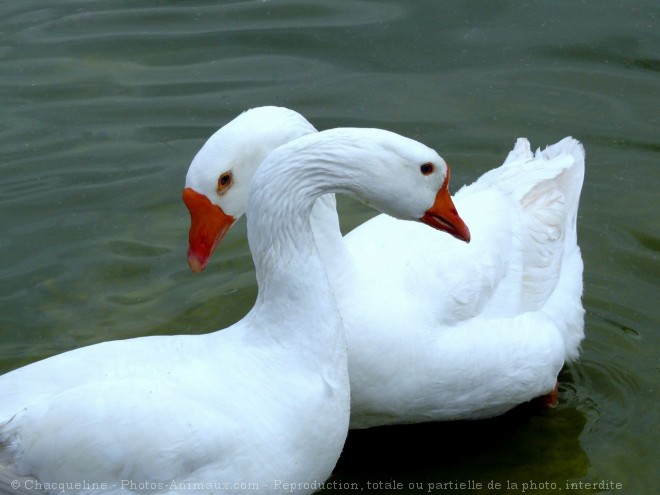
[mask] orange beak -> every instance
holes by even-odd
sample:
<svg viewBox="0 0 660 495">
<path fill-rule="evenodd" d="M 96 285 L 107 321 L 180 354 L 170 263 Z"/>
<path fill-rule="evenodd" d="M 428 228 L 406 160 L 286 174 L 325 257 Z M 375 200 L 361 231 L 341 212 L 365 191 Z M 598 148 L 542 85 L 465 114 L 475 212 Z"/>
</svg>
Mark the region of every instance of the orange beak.
<svg viewBox="0 0 660 495">
<path fill-rule="evenodd" d="M 434 204 L 428 209 L 420 220 L 424 223 L 439 230 L 445 231 L 455 237 L 468 243 L 470 242 L 470 233 L 468 227 L 460 217 L 452 201 L 448 188 L 450 173 L 448 167 L 447 175 L 443 184 L 436 196 Z"/>
<path fill-rule="evenodd" d="M 234 222 L 235 218 L 224 213 L 220 207 L 211 203 L 207 197 L 189 188 L 185 188 L 183 192 L 183 200 L 190 213 L 191 219 L 191 225 L 189 233 L 189 248 L 187 253 L 189 266 L 195 272 L 201 272 L 205 267 L 212 253 Z"/>
</svg>

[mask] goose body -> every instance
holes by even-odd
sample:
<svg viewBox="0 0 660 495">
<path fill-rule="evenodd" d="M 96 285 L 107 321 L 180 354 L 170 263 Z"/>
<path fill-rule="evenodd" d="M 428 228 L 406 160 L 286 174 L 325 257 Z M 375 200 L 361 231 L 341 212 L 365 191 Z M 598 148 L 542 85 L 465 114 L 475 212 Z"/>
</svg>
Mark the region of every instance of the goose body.
<svg viewBox="0 0 660 495">
<path fill-rule="evenodd" d="M 247 488 L 262 493 L 281 493 L 283 483 L 295 483 L 297 493 L 311 493 L 330 475 L 341 451 L 349 425 L 349 387 L 346 343 L 342 322 L 315 244 L 309 218 L 316 197 L 328 193 L 343 192 L 359 196 L 380 208 L 407 219 L 425 218 L 432 225 L 437 199 L 447 197 L 445 164 L 433 149 L 386 131 L 338 130 L 295 140 L 269 156 L 252 180 L 252 193 L 247 204 L 249 239 L 260 289 L 253 309 L 241 320 L 227 329 L 204 335 L 151 337 L 102 343 L 61 354 L 0 376 L 0 493 L 20 493 L 22 488 L 43 487 L 41 492 L 56 493 L 64 485 L 68 493 L 123 494 L 244 493 Z M 187 189 L 183 197 L 189 207 L 209 207 L 197 193 Z M 434 170 L 428 174 L 420 172 L 420 163 Z M 402 189 L 411 192 L 402 199 L 395 194 Z"/>
<path fill-rule="evenodd" d="M 577 358 L 583 334 L 582 261 L 576 234 L 577 211 L 584 171 L 584 150 L 577 140 L 569 138 L 534 154 L 527 140 L 519 139 L 502 166 L 492 170 L 453 196 L 456 207 L 470 227 L 471 243 L 462 243 L 443 233 L 381 214 L 341 237 L 333 196 L 319 198 L 311 215 L 315 238 L 344 322 L 348 344 L 351 391 L 351 427 L 360 428 L 387 424 L 458 419 L 477 419 L 501 414 L 517 405 L 552 392 L 563 364 Z M 229 167 L 211 149 L 227 142 L 223 134 L 227 127 L 250 149 L 260 151 L 249 159 L 233 159 L 231 172 L 244 181 L 275 144 L 286 141 L 284 129 L 299 135 L 316 131 L 301 115 L 283 108 L 264 107 L 246 112 L 211 137 L 195 158 L 188 173 L 202 171 L 215 178 Z M 235 191 L 227 191 L 227 201 L 232 202 L 232 218 L 239 218 L 243 191 L 237 182 Z M 209 256 L 192 254 L 192 268 L 201 271 Z"/>
<path fill-rule="evenodd" d="M 354 296 L 337 298 L 344 319 L 349 348 L 349 373 L 352 390 L 352 428 L 394 423 L 460 419 L 479 419 L 499 415 L 533 398 L 552 393 L 563 364 L 576 358 L 583 335 L 582 261 L 576 238 L 575 223 L 584 162 L 582 147 L 575 140 L 567 139 L 533 155 L 526 140 L 519 140 L 504 165 L 481 177 L 477 182 L 458 191 L 453 201 L 472 232 L 470 245 L 458 242 L 439 232 L 426 232 L 382 214 L 349 233 L 343 241 L 353 274 L 342 282 Z M 325 259 L 330 258 L 334 243 L 323 240 L 319 244 L 329 247 Z M 388 288 L 374 293 L 372 287 Z M 424 254 L 424 266 L 417 261 Z"/>
</svg>

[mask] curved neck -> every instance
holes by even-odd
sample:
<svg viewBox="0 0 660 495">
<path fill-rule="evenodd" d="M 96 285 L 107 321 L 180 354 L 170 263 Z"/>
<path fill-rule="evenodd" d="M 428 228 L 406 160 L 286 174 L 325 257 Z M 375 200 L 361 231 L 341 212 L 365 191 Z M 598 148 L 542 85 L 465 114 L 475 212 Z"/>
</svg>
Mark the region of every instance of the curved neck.
<svg viewBox="0 0 660 495">
<path fill-rule="evenodd" d="M 322 133 L 305 136 L 275 150 L 258 168 L 251 182 L 247 205 L 248 237 L 253 254 L 259 287 L 260 298 L 304 297 L 312 290 L 328 290 L 326 270 L 319 256 L 317 245 L 327 241 L 333 249 L 343 243 L 341 236 L 333 197 L 321 198 L 325 194 L 344 192 L 354 195 L 361 195 L 360 185 L 374 182 L 373 171 L 364 165 L 372 154 L 365 150 L 360 140 L 352 140 L 349 133 Z M 314 213 L 315 228 L 313 230 L 310 219 L 315 202 L 318 203 Z M 319 286 L 321 278 L 326 287 Z"/>
<path fill-rule="evenodd" d="M 280 343 L 291 342 L 296 349 L 314 359 L 335 359 L 334 355 L 341 349 L 345 349 L 343 327 L 324 265 L 320 257 L 310 219 L 314 202 L 332 183 L 330 179 L 318 183 L 319 170 L 301 166 L 287 167 L 287 162 L 281 162 L 272 167 L 260 167 L 252 182 L 247 207 L 248 238 L 255 265 L 258 287 L 258 296 L 251 315 L 257 333 L 263 338 L 275 340 Z M 277 330 L 269 332 L 269 328 Z"/>
<path fill-rule="evenodd" d="M 272 151 L 258 168 L 251 182 L 247 205 L 248 237 L 254 260 L 259 290 L 255 311 L 255 315 L 263 314 L 285 326 L 297 319 L 298 326 L 290 330 L 291 335 L 310 334 L 305 327 L 313 323 L 324 328 L 328 336 L 341 329 L 341 322 L 327 274 L 316 244 L 310 218 L 314 204 L 322 195 L 342 192 L 368 200 L 380 209 L 389 208 L 391 182 L 379 183 L 381 167 L 390 167 L 387 172 L 392 174 L 393 160 L 399 159 L 394 149 L 405 149 L 414 142 L 391 133 L 366 129 L 335 129 L 301 137 Z M 335 227 L 330 232 L 335 246 L 342 242 L 334 209 L 325 208 L 324 217 L 332 216 Z M 416 208 L 414 204 L 409 205 L 399 197 L 400 206 Z M 413 218 L 417 213 L 405 213 Z"/>
<path fill-rule="evenodd" d="M 326 274 L 315 243 L 309 217 L 312 208 L 305 208 L 303 202 L 292 200 L 291 194 L 278 198 L 274 198 L 261 202 L 261 207 L 247 213 L 249 245 L 253 255 L 259 291 L 258 300 L 277 301 L 281 304 L 283 299 L 304 301 L 312 294 L 318 294 L 312 300 L 322 300 L 328 290 Z"/>
<path fill-rule="evenodd" d="M 337 211 L 335 194 L 327 194 L 317 199 L 312 210 L 311 221 L 315 242 L 320 254 L 321 259 L 326 270 L 331 286 L 335 291 L 341 290 L 352 280 L 353 262 L 342 235 Z"/>
</svg>

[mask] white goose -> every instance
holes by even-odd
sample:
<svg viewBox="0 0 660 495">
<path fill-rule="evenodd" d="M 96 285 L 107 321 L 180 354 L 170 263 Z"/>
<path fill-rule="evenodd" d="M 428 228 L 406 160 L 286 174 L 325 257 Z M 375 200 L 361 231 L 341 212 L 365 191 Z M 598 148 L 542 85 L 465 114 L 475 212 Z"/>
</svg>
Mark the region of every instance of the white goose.
<svg viewBox="0 0 660 495">
<path fill-rule="evenodd" d="M 450 202 L 446 186 L 447 167 L 437 153 L 421 144 L 386 131 L 340 129 L 299 138 L 272 153 L 253 178 L 248 210 L 249 241 L 255 263 L 259 287 L 258 298 L 252 310 L 238 324 L 208 335 L 151 337 L 103 343 L 61 354 L 0 376 L 0 464 L 0 492 L 36 488 L 58 494 L 63 487 L 69 493 L 243 493 L 248 489 L 266 494 L 294 488 L 297 493 L 313 493 L 330 474 L 340 454 L 349 425 L 349 389 L 346 342 L 337 308 L 315 245 L 309 219 L 315 198 L 326 193 L 345 192 L 401 217 L 443 226 L 443 210 Z M 188 188 L 183 196 L 190 209 L 207 208 L 208 200 Z"/>
<path fill-rule="evenodd" d="M 582 261 L 576 237 L 576 216 L 584 172 L 584 149 L 575 139 L 567 138 L 545 150 L 532 153 L 526 139 L 519 139 L 503 165 L 458 191 L 453 200 L 471 230 L 472 242 L 468 245 L 436 231 L 379 214 L 342 238 L 333 197 L 327 195 L 318 201 L 312 215 L 315 236 L 344 320 L 349 348 L 349 374 L 351 382 L 351 428 L 397 423 L 458 419 L 475 419 L 498 415 L 519 404 L 547 394 L 556 397 L 557 376 L 564 363 L 577 358 L 583 334 Z M 214 247 L 234 220 L 242 215 L 249 178 L 260 162 L 274 147 L 298 135 L 316 132 L 300 114 L 284 108 L 262 107 L 244 113 L 211 136 L 190 165 L 187 182 L 227 213 L 214 230 L 203 228 L 193 218 L 189 263 L 195 271 L 203 270 Z M 466 239 L 469 233 L 447 228 L 454 236 Z M 201 231 L 208 240 L 200 243 Z"/>
</svg>

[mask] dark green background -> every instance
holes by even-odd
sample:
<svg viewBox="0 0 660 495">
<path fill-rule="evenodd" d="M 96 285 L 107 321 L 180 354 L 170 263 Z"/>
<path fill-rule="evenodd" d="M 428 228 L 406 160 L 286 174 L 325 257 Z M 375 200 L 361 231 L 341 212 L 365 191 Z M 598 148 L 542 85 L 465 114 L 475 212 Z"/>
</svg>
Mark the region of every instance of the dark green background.
<svg viewBox="0 0 660 495">
<path fill-rule="evenodd" d="M 518 136 L 528 137 L 537 148 L 572 134 L 586 145 L 587 167 L 579 218 L 579 239 L 585 262 L 586 337 L 581 361 L 561 373 L 560 407 L 547 412 L 528 406 L 491 421 L 391 427 L 351 433 L 333 480 L 354 483 L 368 493 L 423 493 L 430 483 L 480 482 L 482 490 L 437 490 L 433 493 L 487 493 L 490 480 L 504 483 L 499 493 L 522 493 L 522 483 L 529 483 L 527 493 L 593 493 L 592 489 L 568 490 L 566 482 L 612 481 L 624 485 L 616 494 L 657 493 L 658 399 L 659 170 L 658 155 L 659 35 L 657 2 L 573 1 L 238 1 L 93 1 L 7 0 L 0 3 L 0 181 L 0 371 L 6 371 L 53 354 L 100 341 L 163 333 L 201 333 L 224 327 L 242 317 L 251 306 L 256 290 L 243 220 L 232 231 L 202 277 L 189 272 L 186 262 L 188 217 L 180 199 L 185 172 L 196 151 L 214 130 L 247 108 L 267 104 L 285 105 L 301 112 L 320 129 L 339 126 L 379 126 L 413 137 L 437 149 L 452 166 L 452 190 L 500 164 Z M 340 203 L 344 228 L 350 229 L 375 213 L 346 199 Z M 403 490 L 369 490 L 367 482 L 402 482 Z M 531 489 L 531 484 L 556 483 L 556 489 Z M 506 491 L 506 482 L 518 483 L 518 490 Z"/>
</svg>

